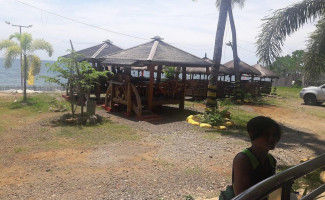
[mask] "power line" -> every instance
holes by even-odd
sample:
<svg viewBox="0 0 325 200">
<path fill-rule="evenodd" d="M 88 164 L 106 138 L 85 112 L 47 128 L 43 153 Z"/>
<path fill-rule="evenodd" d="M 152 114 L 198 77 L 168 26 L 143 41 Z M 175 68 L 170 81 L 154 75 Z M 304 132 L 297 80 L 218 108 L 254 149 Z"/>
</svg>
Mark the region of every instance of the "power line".
<svg viewBox="0 0 325 200">
<path fill-rule="evenodd" d="M 77 20 L 64 16 L 57 14 L 53 12 L 49 11 L 43 9 L 27 3 L 23 2 L 19 0 L 15 0 L 18 2 L 27 6 L 40 10 L 44 12 L 46 12 L 55 16 L 57 16 L 74 22 L 85 25 L 90 27 L 100 29 L 109 32 L 121 35 L 138 39 L 144 40 L 148 40 L 148 39 L 135 36 L 134 36 L 127 34 L 122 33 L 115 31 L 114 31 L 104 28 L 94 25 L 90 24 Z"/>
</svg>

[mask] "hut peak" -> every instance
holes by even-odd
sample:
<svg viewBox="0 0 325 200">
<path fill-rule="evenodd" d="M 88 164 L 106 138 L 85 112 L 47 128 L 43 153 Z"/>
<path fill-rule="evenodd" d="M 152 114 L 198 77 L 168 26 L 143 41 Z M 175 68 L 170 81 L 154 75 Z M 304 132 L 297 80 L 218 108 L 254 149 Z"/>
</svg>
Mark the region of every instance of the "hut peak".
<svg viewBox="0 0 325 200">
<path fill-rule="evenodd" d="M 103 41 L 103 42 L 107 44 L 112 44 L 113 42 L 108 39 Z"/>
<path fill-rule="evenodd" d="M 150 38 L 156 41 L 162 41 L 164 39 L 159 36 L 154 36 L 156 37 Z"/>
</svg>

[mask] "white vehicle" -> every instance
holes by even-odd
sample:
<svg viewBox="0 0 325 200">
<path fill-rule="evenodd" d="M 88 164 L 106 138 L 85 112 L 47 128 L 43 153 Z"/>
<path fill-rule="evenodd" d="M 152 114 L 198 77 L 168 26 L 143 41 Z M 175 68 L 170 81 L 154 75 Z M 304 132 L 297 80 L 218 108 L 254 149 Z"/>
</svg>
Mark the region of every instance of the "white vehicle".
<svg viewBox="0 0 325 200">
<path fill-rule="evenodd" d="M 325 84 L 322 85 L 318 87 L 313 87 L 315 86 L 304 88 L 300 91 L 300 97 L 304 99 L 305 104 L 310 105 L 318 105 L 322 104 L 325 100 Z"/>
</svg>

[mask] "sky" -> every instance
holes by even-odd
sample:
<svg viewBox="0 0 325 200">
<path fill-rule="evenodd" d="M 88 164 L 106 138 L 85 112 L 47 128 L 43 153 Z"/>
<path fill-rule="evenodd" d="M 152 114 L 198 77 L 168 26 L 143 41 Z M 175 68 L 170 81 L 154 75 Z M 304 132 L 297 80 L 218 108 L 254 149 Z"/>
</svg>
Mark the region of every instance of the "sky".
<svg viewBox="0 0 325 200">
<path fill-rule="evenodd" d="M 32 25 L 32 28 L 22 28 L 22 32 L 28 32 L 32 34 L 34 39 L 44 39 L 53 45 L 54 53 L 51 58 L 41 51 L 36 52 L 43 60 L 55 60 L 60 56 L 67 54 L 67 49 L 71 49 L 69 40 L 71 40 L 76 51 L 99 44 L 108 39 L 118 46 L 124 49 L 149 42 L 151 38 L 157 35 L 163 38 L 168 43 L 199 57 L 204 57 L 205 53 L 212 59 L 216 31 L 219 13 L 215 6 L 215 0 L 113 0 L 11 0 L 0 0 L 0 40 L 8 38 L 11 33 L 19 32 L 19 28 L 6 24 L 5 21 L 18 25 Z M 240 59 L 251 65 L 256 64 L 258 60 L 255 54 L 256 48 L 256 37 L 261 30 L 262 20 L 265 16 L 270 16 L 275 10 L 280 9 L 301 1 L 302 0 L 247 0 L 243 8 L 236 7 L 233 11 L 237 32 L 238 54 Z M 297 32 L 293 34 L 287 39 L 283 48 L 283 55 L 287 55 L 296 50 L 305 48 L 307 37 L 315 28 L 313 24 L 307 24 Z M 224 45 L 222 57 L 222 64 L 232 59 L 232 52 L 230 47 Z M 231 29 L 227 23 L 224 42 L 231 41 Z M 0 51 L 0 57 L 4 57 L 4 51 Z"/>
</svg>

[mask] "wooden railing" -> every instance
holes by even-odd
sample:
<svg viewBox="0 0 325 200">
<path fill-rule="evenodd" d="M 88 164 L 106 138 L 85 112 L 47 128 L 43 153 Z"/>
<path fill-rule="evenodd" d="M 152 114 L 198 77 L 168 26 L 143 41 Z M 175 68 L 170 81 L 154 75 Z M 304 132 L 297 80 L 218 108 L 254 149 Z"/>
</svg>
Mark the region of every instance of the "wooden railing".
<svg viewBox="0 0 325 200">
<path fill-rule="evenodd" d="M 255 200 L 262 199 L 267 196 L 272 192 L 282 187 L 281 200 L 289 200 L 293 182 L 297 179 L 307 174 L 320 168 L 325 166 L 325 154 L 323 154 L 316 158 L 293 167 L 267 179 L 253 186 L 237 196 L 232 200 Z M 310 200 L 314 199 L 325 191 L 325 183 L 305 196 L 300 200 Z"/>
</svg>

